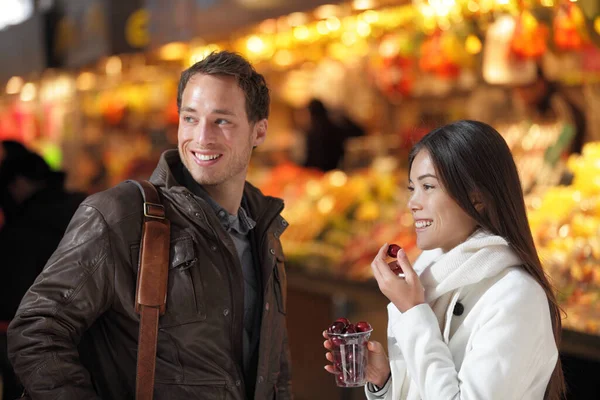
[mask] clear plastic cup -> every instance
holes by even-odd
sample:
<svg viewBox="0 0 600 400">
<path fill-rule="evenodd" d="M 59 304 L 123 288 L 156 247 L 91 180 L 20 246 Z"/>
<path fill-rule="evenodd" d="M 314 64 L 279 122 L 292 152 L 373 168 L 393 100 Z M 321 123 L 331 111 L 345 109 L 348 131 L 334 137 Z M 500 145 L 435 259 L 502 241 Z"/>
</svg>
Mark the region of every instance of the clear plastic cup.
<svg viewBox="0 0 600 400">
<path fill-rule="evenodd" d="M 366 371 L 368 350 L 367 345 L 372 329 L 364 332 L 342 334 L 328 333 L 329 339 L 332 345 L 332 352 L 334 360 L 334 365 L 336 372 L 335 378 L 337 387 L 358 387 L 366 385 Z"/>
</svg>

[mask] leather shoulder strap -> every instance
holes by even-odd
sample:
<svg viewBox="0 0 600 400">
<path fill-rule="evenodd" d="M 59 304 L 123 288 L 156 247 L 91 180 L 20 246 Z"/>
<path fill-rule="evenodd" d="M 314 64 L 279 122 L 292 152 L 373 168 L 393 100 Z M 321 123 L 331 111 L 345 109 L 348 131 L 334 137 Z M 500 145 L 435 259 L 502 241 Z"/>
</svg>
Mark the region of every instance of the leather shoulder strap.
<svg viewBox="0 0 600 400">
<path fill-rule="evenodd" d="M 144 201 L 143 207 L 144 219 L 141 238 L 137 283 L 135 301 L 135 310 L 140 316 L 140 325 L 138 343 L 138 357 L 136 381 L 136 400 L 152 400 L 154 387 L 158 325 L 159 315 L 164 315 L 166 304 L 170 240 L 170 223 L 166 216 L 165 209 L 161 202 L 159 194 L 154 185 L 147 181 L 129 181 L 137 185 L 142 194 Z"/>
</svg>

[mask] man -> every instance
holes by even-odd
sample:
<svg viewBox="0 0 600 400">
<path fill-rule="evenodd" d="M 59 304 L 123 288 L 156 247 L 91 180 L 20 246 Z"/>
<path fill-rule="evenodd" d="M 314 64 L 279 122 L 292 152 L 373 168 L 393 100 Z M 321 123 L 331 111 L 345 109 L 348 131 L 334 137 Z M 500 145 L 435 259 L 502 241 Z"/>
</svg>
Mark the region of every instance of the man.
<svg viewBox="0 0 600 400">
<path fill-rule="evenodd" d="M 166 313 L 160 317 L 154 399 L 291 399 L 289 357 L 285 319 L 286 284 L 282 250 L 279 238 L 288 223 L 279 215 L 283 208 L 282 200 L 264 196 L 245 180 L 252 150 L 266 139 L 269 104 L 269 92 L 263 77 L 241 56 L 226 51 L 212 54 L 182 73 L 178 91 L 179 122 L 178 150 L 164 152 L 150 180 L 159 189 L 171 226 L 170 258 Z M 135 391 L 136 354 L 139 320 L 134 308 L 138 256 L 143 214 L 142 197 L 135 184 L 124 183 L 88 198 L 77 211 L 64 238 L 39 278 L 26 295 L 9 329 L 9 352 L 14 369 L 32 398 L 91 399 L 132 399 Z"/>
<path fill-rule="evenodd" d="M 64 188 L 64 173 L 52 171 L 46 162 L 37 154 L 30 151 L 20 143 L 8 140 L 0 142 L 0 207 L 5 222 L 0 224 L 0 335 L 0 365 L 5 399 L 14 399 L 22 393 L 22 389 L 17 384 L 9 364 L 6 351 L 6 327 L 15 314 L 23 296 L 41 271 L 63 236 L 71 218 L 85 196 L 79 193 L 69 193 Z"/>
</svg>

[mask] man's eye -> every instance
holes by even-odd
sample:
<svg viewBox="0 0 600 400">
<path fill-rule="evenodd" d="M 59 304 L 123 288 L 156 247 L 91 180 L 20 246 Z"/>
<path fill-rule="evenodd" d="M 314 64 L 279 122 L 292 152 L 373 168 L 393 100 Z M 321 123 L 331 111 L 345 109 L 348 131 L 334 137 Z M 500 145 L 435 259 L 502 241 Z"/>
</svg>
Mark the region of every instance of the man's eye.
<svg viewBox="0 0 600 400">
<path fill-rule="evenodd" d="M 217 125 L 223 125 L 228 123 L 230 122 L 224 119 L 218 119 L 215 121 Z"/>
<path fill-rule="evenodd" d="M 188 116 L 184 116 L 183 118 L 184 122 L 189 123 L 193 123 L 194 121 L 194 119 L 192 117 Z"/>
</svg>

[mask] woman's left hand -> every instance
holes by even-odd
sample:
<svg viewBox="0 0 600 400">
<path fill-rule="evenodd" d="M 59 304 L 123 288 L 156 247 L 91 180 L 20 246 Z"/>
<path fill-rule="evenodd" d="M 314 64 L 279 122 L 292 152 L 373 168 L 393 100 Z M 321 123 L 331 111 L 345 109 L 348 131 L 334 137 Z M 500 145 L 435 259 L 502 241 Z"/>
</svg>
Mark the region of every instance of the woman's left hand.
<svg viewBox="0 0 600 400">
<path fill-rule="evenodd" d="M 405 277 L 401 278 L 392 272 L 388 264 L 385 260 L 388 247 L 387 243 L 381 247 L 381 248 L 371 264 L 374 276 L 377 281 L 380 291 L 403 313 L 417 305 L 425 303 L 424 290 L 418 276 L 412 267 L 403 249 L 399 250 L 397 256 L 397 262 L 404 272 Z"/>
</svg>

